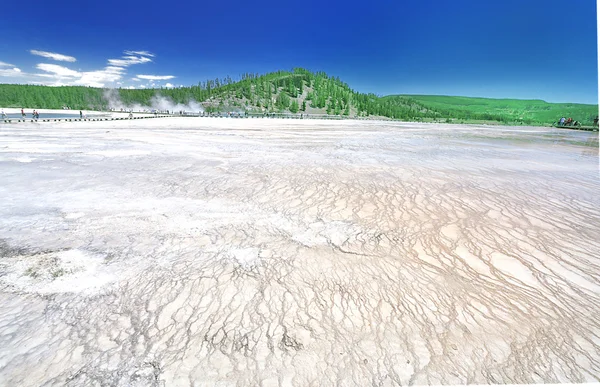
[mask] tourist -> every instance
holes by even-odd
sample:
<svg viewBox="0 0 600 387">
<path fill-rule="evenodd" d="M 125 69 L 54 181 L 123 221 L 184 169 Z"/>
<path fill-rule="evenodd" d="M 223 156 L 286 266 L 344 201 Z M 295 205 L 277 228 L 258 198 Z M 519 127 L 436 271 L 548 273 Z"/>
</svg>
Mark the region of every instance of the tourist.
<svg viewBox="0 0 600 387">
<path fill-rule="evenodd" d="M 84 118 L 83 117 L 83 114 L 81 110 L 80 111 L 79 115 L 80 113 L 80 119 Z"/>
</svg>

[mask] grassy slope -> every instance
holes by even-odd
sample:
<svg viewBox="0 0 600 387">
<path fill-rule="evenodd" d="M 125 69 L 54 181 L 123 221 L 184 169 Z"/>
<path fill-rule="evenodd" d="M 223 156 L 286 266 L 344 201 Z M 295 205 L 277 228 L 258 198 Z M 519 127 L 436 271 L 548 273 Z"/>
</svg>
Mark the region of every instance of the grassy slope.
<svg viewBox="0 0 600 387">
<path fill-rule="evenodd" d="M 496 99 L 449 96 L 417 95 L 402 95 L 402 97 L 409 98 L 433 110 L 458 115 L 462 113 L 477 115 L 489 114 L 507 117 L 508 121 L 529 120 L 536 124 L 550 124 L 563 116 L 572 118 L 580 121 L 584 124 L 591 124 L 593 119 L 598 115 L 598 105 L 567 103 L 550 103 L 540 100 Z"/>
</svg>

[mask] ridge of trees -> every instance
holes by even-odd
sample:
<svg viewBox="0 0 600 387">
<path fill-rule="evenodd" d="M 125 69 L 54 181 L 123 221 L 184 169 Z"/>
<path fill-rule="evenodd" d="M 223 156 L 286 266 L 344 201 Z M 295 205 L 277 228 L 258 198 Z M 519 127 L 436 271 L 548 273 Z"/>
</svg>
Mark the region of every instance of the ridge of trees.
<svg viewBox="0 0 600 387">
<path fill-rule="evenodd" d="M 202 103 L 207 111 L 226 110 L 232 101 L 243 110 L 273 112 L 289 111 L 293 113 L 305 111 L 310 108 L 323 110 L 326 114 L 352 116 L 381 116 L 404 119 L 418 117 L 428 110 L 423 105 L 406 98 L 387 102 L 374 94 L 367 94 L 354 91 L 337 77 L 330 76 L 323 72 L 314 72 L 301 68 L 295 68 L 290 71 L 278 71 L 262 75 L 248 73 L 242 74 L 237 81 L 228 76 L 222 79 L 207 80 L 189 87 L 150 89 L 116 89 L 123 106 L 143 105 L 151 106 L 152 98 L 158 95 L 168 98 L 177 104 L 187 104 L 191 101 Z M 0 84 L 0 106 L 9 107 L 40 108 L 59 109 L 66 105 L 74 109 L 107 110 L 108 102 L 104 95 L 107 89 L 79 86 L 63 86 L 55 87 L 31 85 Z"/>
<path fill-rule="evenodd" d="M 242 74 L 236 81 L 230 77 L 207 80 L 188 87 L 151 89 L 116 89 L 123 106 L 151 106 L 153 97 L 161 96 L 183 105 L 193 102 L 201 103 L 206 111 L 223 111 L 232 110 L 258 112 L 284 112 L 299 113 L 308 111 L 347 116 L 380 116 L 403 120 L 480 120 L 507 123 L 516 122 L 526 124 L 551 124 L 549 112 L 571 110 L 581 115 L 590 113 L 598 105 L 564 104 L 550 104 L 543 101 L 524 101 L 514 100 L 510 108 L 499 108 L 495 100 L 463 97 L 394 95 L 384 97 L 355 91 L 337 77 L 330 76 L 323 72 L 314 72 L 301 68 L 295 68 L 290 71 L 278 71 L 260 75 L 251 73 Z M 106 96 L 108 89 L 79 86 L 67 86 L 55 87 L 32 85 L 0 84 L 0 106 L 6 107 L 41 108 L 61 109 L 64 105 L 74 109 L 107 110 L 109 106 Z"/>
</svg>

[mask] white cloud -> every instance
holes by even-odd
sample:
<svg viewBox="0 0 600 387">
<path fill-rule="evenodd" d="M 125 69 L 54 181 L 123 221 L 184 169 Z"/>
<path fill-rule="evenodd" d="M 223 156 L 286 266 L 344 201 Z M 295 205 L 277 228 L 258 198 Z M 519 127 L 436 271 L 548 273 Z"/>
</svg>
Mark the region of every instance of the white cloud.
<svg viewBox="0 0 600 387">
<path fill-rule="evenodd" d="M 151 62 L 153 61 L 150 58 L 142 56 L 124 56 L 120 59 L 110 59 L 109 58 L 108 63 L 113 66 L 126 67 L 137 64 L 141 64 Z"/>
<path fill-rule="evenodd" d="M 152 58 L 155 55 L 147 51 L 140 51 L 126 50 L 121 58 L 117 59 L 108 59 L 109 65 L 121 67 L 127 67 L 132 65 L 152 62 L 151 56 Z"/>
<path fill-rule="evenodd" d="M 20 83 L 39 84 L 51 86 L 72 85 L 78 85 L 96 87 L 123 87 L 124 79 L 131 77 L 131 81 L 140 82 L 145 80 L 155 86 L 154 81 L 173 79 L 175 76 L 144 75 L 139 77 L 128 76 L 127 69 L 130 65 L 152 62 L 153 54 L 147 51 L 124 51 L 124 55 L 119 59 L 108 59 L 105 67 L 97 70 L 85 71 L 80 69 L 76 70 L 62 65 L 47 63 L 40 63 L 35 65 L 35 69 L 40 70 L 36 73 L 28 73 L 6 62 L 0 62 L 0 77 L 3 77 L 2 82 L 13 83 Z M 76 61 L 75 58 L 55 53 L 31 50 L 32 54 L 46 57 L 55 60 Z M 147 84 L 139 87 L 144 89 L 151 86 Z"/>
<path fill-rule="evenodd" d="M 63 66 L 52 64 L 41 63 L 35 66 L 38 69 L 55 75 L 58 77 L 77 77 L 81 75 L 81 73 Z"/>
<path fill-rule="evenodd" d="M 149 57 L 154 57 L 155 55 L 147 51 L 135 51 L 128 50 L 124 51 L 124 54 L 129 55 L 137 55 Z"/>
<path fill-rule="evenodd" d="M 125 69 L 118 67 L 108 66 L 100 70 L 80 72 L 62 66 L 51 64 L 42 64 L 37 64 L 36 68 L 46 73 L 32 74 L 36 77 L 48 79 L 47 84 L 55 86 L 60 84 L 71 85 L 78 85 L 96 87 L 103 87 L 108 84 L 114 83 L 122 79 Z"/>
<path fill-rule="evenodd" d="M 127 89 L 135 89 L 135 86 L 128 86 Z"/>
<path fill-rule="evenodd" d="M 24 76 L 24 75 L 20 69 L 15 67 L 16 68 L 8 69 L 0 69 L 0 77 L 20 77 Z"/>
<path fill-rule="evenodd" d="M 34 50 L 30 50 L 31 54 L 40 56 L 54 60 L 59 61 L 74 62 L 77 60 L 74 57 L 61 54 L 43 51 Z"/>
<path fill-rule="evenodd" d="M 144 85 L 140 85 L 140 88 L 146 88 L 146 86 Z"/>
<path fill-rule="evenodd" d="M 169 83 L 165 84 L 165 87 L 168 88 L 172 88 L 175 86 L 173 85 L 174 84 Z"/>
<path fill-rule="evenodd" d="M 136 77 L 140 79 L 151 80 L 169 80 L 175 78 L 175 76 L 169 75 L 164 76 L 154 75 L 137 75 Z"/>
<path fill-rule="evenodd" d="M 117 67 L 108 66 L 102 70 L 91 71 L 82 73 L 81 78 L 77 80 L 74 84 L 79 85 L 89 86 L 96 87 L 103 87 L 107 84 L 115 83 L 121 79 L 125 70 L 121 68 Z"/>
</svg>

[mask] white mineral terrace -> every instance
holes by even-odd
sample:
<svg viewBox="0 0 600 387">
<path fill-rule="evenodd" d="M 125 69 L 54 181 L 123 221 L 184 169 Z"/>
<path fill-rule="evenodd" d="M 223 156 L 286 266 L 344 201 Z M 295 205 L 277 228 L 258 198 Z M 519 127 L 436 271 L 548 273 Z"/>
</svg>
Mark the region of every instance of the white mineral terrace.
<svg viewBox="0 0 600 387">
<path fill-rule="evenodd" d="M 100 122 L 0 124 L 0 386 L 223 386 L 362 386 L 600 382 L 600 178 L 598 170 L 598 134 L 550 128 L 462 126 L 353 121 L 167 118 L 150 120 Z"/>
</svg>

